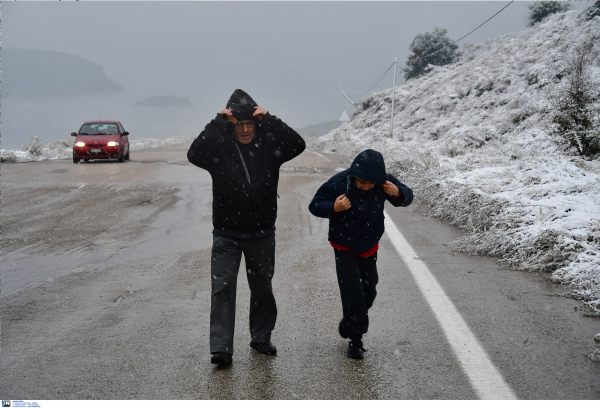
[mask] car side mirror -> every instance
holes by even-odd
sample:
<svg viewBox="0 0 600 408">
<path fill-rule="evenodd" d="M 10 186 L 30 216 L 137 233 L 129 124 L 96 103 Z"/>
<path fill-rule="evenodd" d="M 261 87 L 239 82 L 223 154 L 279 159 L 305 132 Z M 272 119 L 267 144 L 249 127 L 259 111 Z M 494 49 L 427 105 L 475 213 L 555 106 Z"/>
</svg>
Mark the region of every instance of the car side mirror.
<svg viewBox="0 0 600 408">
<path fill-rule="evenodd" d="M 129 134 L 130 133 L 126 131 L 124 132 L 123 132 L 122 136 L 128 136 Z"/>
<path fill-rule="evenodd" d="M 76 132 L 72 132 L 71 135 L 72 136 L 76 137 L 77 135 L 77 133 Z"/>
</svg>

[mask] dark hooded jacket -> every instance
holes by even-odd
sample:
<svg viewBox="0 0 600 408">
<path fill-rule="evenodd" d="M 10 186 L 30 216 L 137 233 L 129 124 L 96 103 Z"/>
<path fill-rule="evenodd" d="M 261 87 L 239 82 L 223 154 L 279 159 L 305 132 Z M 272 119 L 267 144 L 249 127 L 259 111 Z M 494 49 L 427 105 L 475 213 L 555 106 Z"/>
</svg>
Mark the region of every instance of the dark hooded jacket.
<svg viewBox="0 0 600 408">
<path fill-rule="evenodd" d="M 257 105 L 248 94 L 238 89 L 232 95 L 227 105 L 232 111 L 234 117 L 239 120 L 255 119 L 258 124 L 254 138 L 247 146 L 238 142 L 232 132 L 231 125 L 224 116 L 219 114 L 209 123 L 192 144 L 188 152 L 188 160 L 195 165 L 206 170 L 211 174 L 213 187 L 213 234 L 238 239 L 253 239 L 266 236 L 274 232 L 277 213 L 277 190 L 280 166 L 300 154 L 305 148 L 305 143 L 301 136 L 275 116 L 268 113 L 259 121 L 251 115 Z"/>
<path fill-rule="evenodd" d="M 394 207 L 411 205 L 413 197 L 412 190 L 400 182 L 393 176 L 385 172 L 385 167 L 383 156 L 379 152 L 369 149 L 359 154 L 352 163 L 351 167 L 335 175 L 320 187 L 309 206 L 310 212 L 316 216 L 329 219 L 329 241 L 357 252 L 363 253 L 369 250 L 379 242 L 384 231 L 384 204 L 387 199 Z M 346 195 L 351 203 L 351 207 L 347 210 L 335 214 L 333 209 L 335 200 L 342 194 Z M 391 182 L 399 188 L 400 197 L 396 198 L 385 193 L 382 186 L 386 180 Z M 376 183 L 374 187 L 367 191 L 360 190 L 356 185 L 354 178 L 358 178 Z"/>
</svg>

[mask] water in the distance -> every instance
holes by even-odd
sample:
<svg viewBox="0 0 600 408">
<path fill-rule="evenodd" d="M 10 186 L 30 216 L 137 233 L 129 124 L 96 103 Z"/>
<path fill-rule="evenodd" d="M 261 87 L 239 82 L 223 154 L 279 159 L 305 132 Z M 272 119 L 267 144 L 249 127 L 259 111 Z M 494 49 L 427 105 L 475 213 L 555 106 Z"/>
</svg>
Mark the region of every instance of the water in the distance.
<svg viewBox="0 0 600 408">
<path fill-rule="evenodd" d="M 203 111 L 200 106 L 175 106 L 163 107 L 131 106 L 136 102 L 143 99 L 149 95 L 133 95 L 129 93 L 118 94 L 26 99 L 25 98 L 2 97 L 2 108 L 1 149 L 17 149 L 26 144 L 35 136 L 42 140 L 52 141 L 65 138 L 72 132 L 76 132 L 85 121 L 99 120 L 101 115 L 103 120 L 119 120 L 132 137 L 137 138 L 175 136 L 200 132 L 205 124 L 199 116 Z"/>
</svg>

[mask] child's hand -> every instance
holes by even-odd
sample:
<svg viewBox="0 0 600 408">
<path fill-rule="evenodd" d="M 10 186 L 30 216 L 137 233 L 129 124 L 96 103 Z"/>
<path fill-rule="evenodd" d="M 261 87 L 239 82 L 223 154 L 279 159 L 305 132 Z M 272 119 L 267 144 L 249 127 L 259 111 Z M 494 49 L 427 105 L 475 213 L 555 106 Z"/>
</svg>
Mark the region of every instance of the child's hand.
<svg viewBox="0 0 600 408">
<path fill-rule="evenodd" d="M 400 193 L 398 187 L 394 184 L 389 181 L 386 180 L 386 181 L 383 186 L 383 190 L 389 195 L 393 196 L 394 197 L 398 197 Z"/>
<path fill-rule="evenodd" d="M 340 195 L 336 200 L 334 204 L 334 211 L 336 212 L 340 212 L 349 209 L 351 206 L 350 200 L 344 195 Z"/>
</svg>

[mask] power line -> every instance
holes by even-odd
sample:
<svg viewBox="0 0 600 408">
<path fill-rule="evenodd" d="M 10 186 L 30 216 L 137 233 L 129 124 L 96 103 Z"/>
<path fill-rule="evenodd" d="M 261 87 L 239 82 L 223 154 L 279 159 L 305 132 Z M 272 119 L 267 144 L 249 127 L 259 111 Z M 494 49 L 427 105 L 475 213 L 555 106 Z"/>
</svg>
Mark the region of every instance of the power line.
<svg viewBox="0 0 600 408">
<path fill-rule="evenodd" d="M 505 6 L 500 10 L 484 22 L 474 29 L 459 39 L 455 41 L 447 46 L 440 49 L 434 52 L 422 57 L 418 57 L 417 59 L 423 59 L 430 56 L 435 54 L 455 44 L 468 36 L 484 25 L 496 16 L 514 2 L 516 0 L 513 0 Z M 396 63 L 392 63 L 385 73 L 383 75 L 377 82 L 377 83 L 368 90 L 360 94 L 347 94 L 350 96 L 356 97 L 361 96 L 367 93 L 377 86 L 389 71 Z"/>
<path fill-rule="evenodd" d="M 377 82 L 377 83 L 368 90 L 360 94 L 354 94 L 350 95 L 349 93 L 349 96 L 353 96 L 355 97 L 363 95 L 366 93 L 367 93 L 373 89 L 385 76 L 388 73 L 392 66 L 394 66 L 394 63 L 392 63 L 385 73 L 383 75 Z"/>
<path fill-rule="evenodd" d="M 483 23 L 474 29 L 464 36 L 450 44 L 434 52 L 422 57 L 418 57 L 417 60 L 426 58 L 439 52 L 455 44 L 463 39 L 481 27 L 492 19 L 506 8 L 515 1 L 513 0 L 505 6 L 491 17 Z"/>
</svg>

